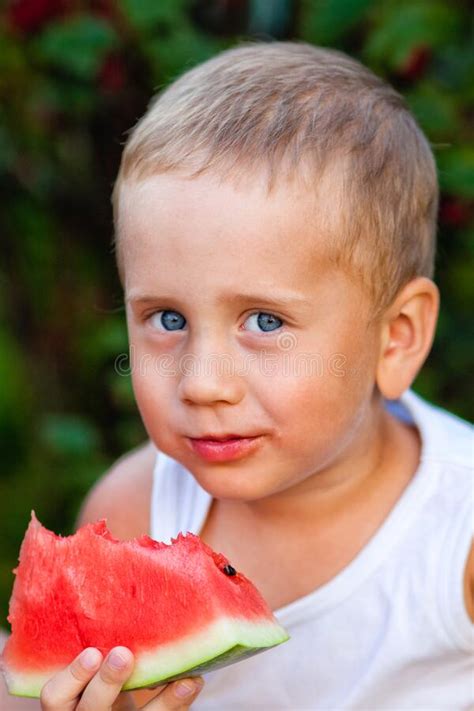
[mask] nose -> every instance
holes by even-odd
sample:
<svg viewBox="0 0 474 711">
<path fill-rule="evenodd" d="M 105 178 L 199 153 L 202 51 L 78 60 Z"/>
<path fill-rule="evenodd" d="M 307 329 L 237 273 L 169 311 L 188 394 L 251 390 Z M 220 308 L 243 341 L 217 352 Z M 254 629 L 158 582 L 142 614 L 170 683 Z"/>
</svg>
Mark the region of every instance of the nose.
<svg viewBox="0 0 474 711">
<path fill-rule="evenodd" d="M 239 376 L 237 364 L 234 357 L 229 354 L 207 354 L 202 355 L 188 354 L 181 359 L 180 366 L 180 377 L 178 391 L 180 399 L 188 404 L 209 405 L 219 402 L 226 402 L 230 404 L 237 404 L 244 396 L 245 386 L 242 376 Z"/>
</svg>

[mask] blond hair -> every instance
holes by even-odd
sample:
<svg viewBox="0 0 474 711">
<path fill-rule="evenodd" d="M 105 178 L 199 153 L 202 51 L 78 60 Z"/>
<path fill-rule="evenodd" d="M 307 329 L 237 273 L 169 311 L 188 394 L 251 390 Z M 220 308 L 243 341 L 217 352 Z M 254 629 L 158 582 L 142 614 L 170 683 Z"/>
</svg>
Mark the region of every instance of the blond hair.
<svg viewBox="0 0 474 711">
<path fill-rule="evenodd" d="M 334 254 L 337 263 L 354 271 L 369 289 L 379 307 L 384 308 L 406 282 L 418 275 L 433 277 L 438 189 L 435 163 L 428 143 L 399 93 L 357 61 L 336 50 L 316 47 L 300 42 L 251 42 L 232 48 L 187 71 L 153 100 L 146 113 L 133 129 L 126 144 L 112 198 L 116 225 L 120 185 L 127 179 L 139 179 L 170 171 L 183 172 L 192 178 L 211 171 L 222 176 L 251 173 L 267 167 L 269 191 L 283 173 L 283 165 L 289 167 L 292 174 L 309 165 L 315 187 L 323 171 L 343 158 L 345 169 L 341 175 L 342 205 Z"/>
</svg>

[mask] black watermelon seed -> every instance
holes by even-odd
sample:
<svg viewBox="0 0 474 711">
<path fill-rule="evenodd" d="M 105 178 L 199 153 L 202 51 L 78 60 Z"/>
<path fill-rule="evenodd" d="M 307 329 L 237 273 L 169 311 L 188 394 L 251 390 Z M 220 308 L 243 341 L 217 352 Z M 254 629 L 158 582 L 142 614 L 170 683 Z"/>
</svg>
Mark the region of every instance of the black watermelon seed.
<svg viewBox="0 0 474 711">
<path fill-rule="evenodd" d="M 237 572 L 234 567 L 230 565 L 226 565 L 225 567 L 224 565 L 223 571 L 226 575 L 231 576 L 237 575 L 236 574 Z"/>
</svg>

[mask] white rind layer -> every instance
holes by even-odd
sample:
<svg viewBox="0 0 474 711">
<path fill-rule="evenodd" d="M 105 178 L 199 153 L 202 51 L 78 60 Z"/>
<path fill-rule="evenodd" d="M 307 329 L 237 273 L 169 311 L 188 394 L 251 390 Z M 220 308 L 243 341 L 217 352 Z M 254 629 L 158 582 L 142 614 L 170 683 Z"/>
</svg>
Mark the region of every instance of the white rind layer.
<svg viewBox="0 0 474 711">
<path fill-rule="evenodd" d="M 206 671 L 226 665 L 279 644 L 289 639 L 288 633 L 278 623 L 268 620 L 253 623 L 242 619 L 222 618 L 214 622 L 198 633 L 179 641 L 159 646 L 154 650 L 135 655 L 135 665 L 133 673 L 122 689 L 129 690 L 164 683 L 172 677 L 185 676 L 197 667 L 205 667 Z M 2 665 L 9 693 L 13 695 L 39 698 L 44 685 L 59 669 L 52 669 L 48 672 L 24 674 L 8 669 L 4 661 Z M 213 665 L 212 660 L 225 655 L 237 647 L 241 649 L 232 654 Z M 119 640 L 116 645 L 122 644 Z"/>
</svg>

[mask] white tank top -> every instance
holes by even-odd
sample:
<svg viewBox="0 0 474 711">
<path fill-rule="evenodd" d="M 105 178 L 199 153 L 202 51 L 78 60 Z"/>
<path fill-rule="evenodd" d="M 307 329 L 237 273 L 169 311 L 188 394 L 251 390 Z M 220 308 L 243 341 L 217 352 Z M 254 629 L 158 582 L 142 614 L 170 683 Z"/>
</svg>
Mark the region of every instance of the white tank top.
<svg viewBox="0 0 474 711">
<path fill-rule="evenodd" d="M 465 711 L 474 709 L 474 633 L 463 600 L 463 578 L 466 559 L 474 531 L 473 478 L 473 434 L 469 425 L 453 415 L 434 407 L 408 390 L 400 401 L 389 406 L 399 418 L 416 423 L 422 440 L 421 460 L 416 474 L 380 528 L 352 562 L 325 585 L 273 612 L 292 637 L 288 642 L 242 662 L 204 675 L 207 684 L 192 707 L 198 711 L 275 711 L 282 708 L 288 711 L 403 711 Z M 151 508 L 151 537 L 169 542 L 180 531 L 200 534 L 212 500 L 181 463 L 158 451 L 154 474 Z"/>
</svg>

